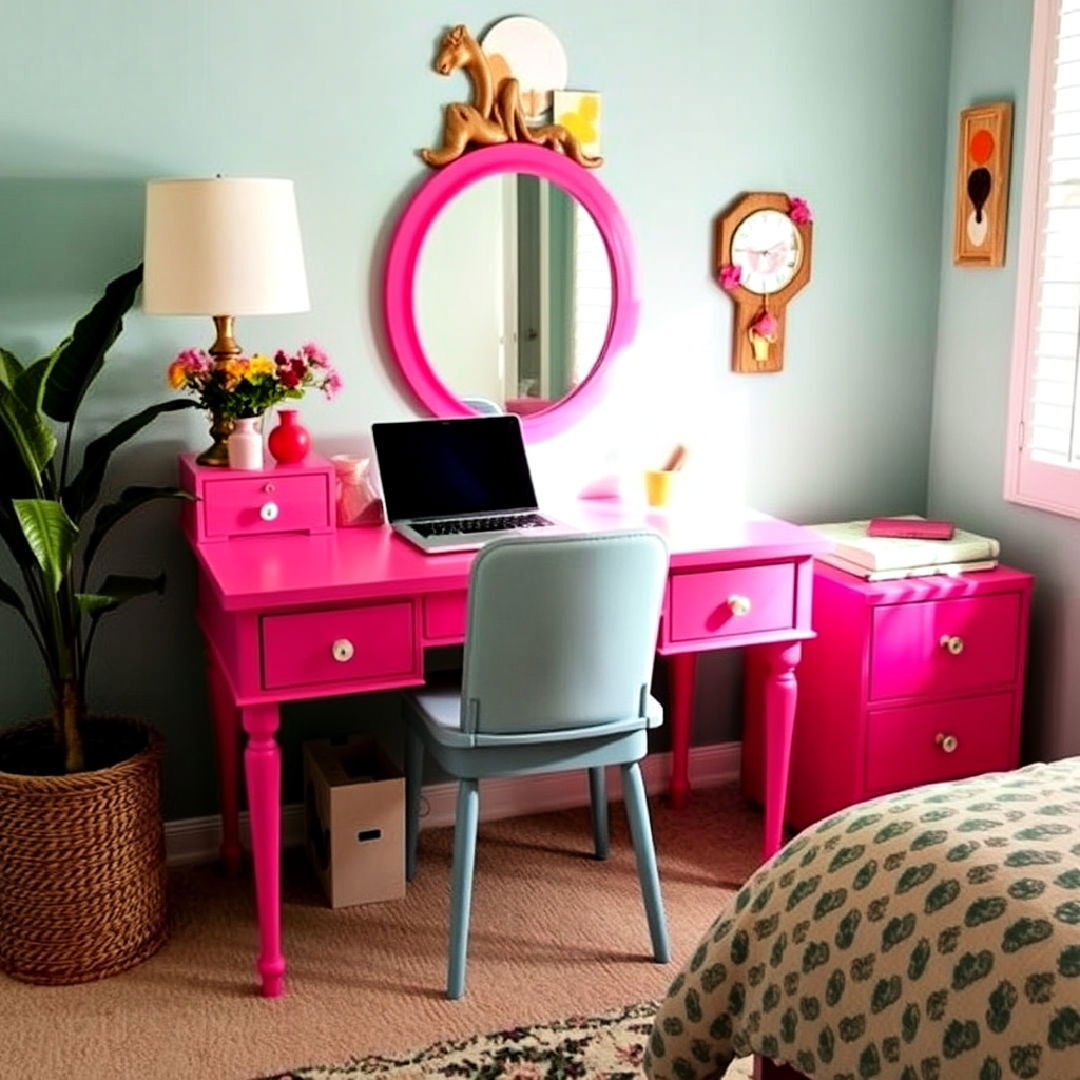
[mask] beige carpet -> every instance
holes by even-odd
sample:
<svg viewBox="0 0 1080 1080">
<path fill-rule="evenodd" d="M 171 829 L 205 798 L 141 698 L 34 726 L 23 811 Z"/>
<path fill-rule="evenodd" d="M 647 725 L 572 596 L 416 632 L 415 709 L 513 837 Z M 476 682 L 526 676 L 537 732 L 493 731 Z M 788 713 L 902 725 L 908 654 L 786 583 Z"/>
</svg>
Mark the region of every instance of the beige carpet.
<svg viewBox="0 0 1080 1080">
<path fill-rule="evenodd" d="M 255 995 L 252 965 L 256 938 L 248 880 L 227 882 L 210 866 L 177 871 L 172 878 L 172 938 L 157 956 L 137 969 L 103 982 L 67 988 L 35 988 L 0 977 L 0 1078 L 245 1080 L 304 1065 L 328 1064 L 374 1053 L 390 1053 L 515 1025 L 592 1014 L 662 995 L 677 968 L 730 893 L 756 867 L 761 818 L 741 803 L 733 787 L 697 794 L 689 811 L 679 814 L 653 799 L 654 826 L 675 961 L 664 967 L 648 959 L 648 937 L 624 816 L 612 808 L 612 857 L 603 865 L 585 857 L 591 838 L 587 809 L 480 825 L 467 998 L 457 1003 L 443 999 L 451 830 L 422 833 L 419 875 L 402 902 L 331 911 L 299 854 L 286 860 L 284 934 L 290 969 L 286 998 L 268 1002 Z"/>
</svg>

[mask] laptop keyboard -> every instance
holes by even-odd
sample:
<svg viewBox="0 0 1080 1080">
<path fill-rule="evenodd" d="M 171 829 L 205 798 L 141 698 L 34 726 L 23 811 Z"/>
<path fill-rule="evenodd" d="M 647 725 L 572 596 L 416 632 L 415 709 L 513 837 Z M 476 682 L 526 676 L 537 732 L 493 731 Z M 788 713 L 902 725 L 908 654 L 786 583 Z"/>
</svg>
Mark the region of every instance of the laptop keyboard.
<svg viewBox="0 0 1080 1080">
<path fill-rule="evenodd" d="M 420 535 L 425 537 L 485 533 L 513 529 L 524 529 L 552 525 L 550 521 L 538 514 L 527 514 L 509 515 L 447 520 L 432 522 L 413 522 L 410 527 Z"/>
</svg>

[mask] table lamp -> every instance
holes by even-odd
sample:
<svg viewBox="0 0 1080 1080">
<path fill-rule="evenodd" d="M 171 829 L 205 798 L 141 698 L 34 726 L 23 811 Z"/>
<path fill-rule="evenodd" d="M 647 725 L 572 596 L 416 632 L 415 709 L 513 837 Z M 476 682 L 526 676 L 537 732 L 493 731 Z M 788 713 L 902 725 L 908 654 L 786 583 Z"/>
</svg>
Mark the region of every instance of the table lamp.
<svg viewBox="0 0 1080 1080">
<path fill-rule="evenodd" d="M 293 182 L 285 179 L 218 178 L 150 180 L 147 189 L 142 307 L 147 313 L 211 316 L 217 333 L 209 352 L 219 366 L 242 351 L 234 336 L 235 316 L 303 312 L 310 308 Z M 211 422 L 212 445 L 196 459 L 203 465 L 228 466 L 227 440 L 234 422 L 215 412 Z"/>
</svg>

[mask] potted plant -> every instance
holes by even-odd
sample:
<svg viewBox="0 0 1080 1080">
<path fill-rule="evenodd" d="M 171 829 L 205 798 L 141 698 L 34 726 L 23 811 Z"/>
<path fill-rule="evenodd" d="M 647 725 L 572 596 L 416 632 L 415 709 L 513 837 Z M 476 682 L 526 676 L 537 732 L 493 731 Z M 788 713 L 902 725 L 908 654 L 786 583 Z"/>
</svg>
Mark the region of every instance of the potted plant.
<svg viewBox="0 0 1080 1080">
<path fill-rule="evenodd" d="M 111 530 L 129 514 L 156 499 L 189 497 L 176 487 L 134 486 L 98 509 L 89 528 L 83 526 L 97 502 L 112 453 L 162 413 L 188 407 L 194 402 L 175 400 L 148 407 L 87 444 L 76 469 L 72 438 L 80 405 L 97 376 L 141 284 L 141 265 L 113 280 L 95 305 L 51 354 L 24 367 L 7 349 L 0 351 L 0 535 L 19 577 L 0 581 L 0 601 L 17 612 L 40 653 L 52 702 L 52 717 L 0 730 L 0 969 L 24 981 L 68 984 L 104 977 L 132 966 L 156 951 L 165 936 L 164 846 L 159 803 L 160 737 L 142 721 L 93 716 L 86 707 L 87 673 L 99 620 L 136 597 L 163 591 L 165 576 L 95 575 L 95 559 Z"/>
</svg>

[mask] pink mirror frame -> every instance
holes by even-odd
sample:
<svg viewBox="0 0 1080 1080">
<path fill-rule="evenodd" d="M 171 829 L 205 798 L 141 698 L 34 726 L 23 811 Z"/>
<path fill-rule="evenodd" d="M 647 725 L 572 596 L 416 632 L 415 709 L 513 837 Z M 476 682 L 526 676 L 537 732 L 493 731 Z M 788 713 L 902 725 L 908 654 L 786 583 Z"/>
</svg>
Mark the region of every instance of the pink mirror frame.
<svg viewBox="0 0 1080 1080">
<path fill-rule="evenodd" d="M 436 417 L 459 417 L 477 415 L 442 382 L 425 353 L 417 325 L 414 294 L 418 260 L 427 232 L 445 205 L 462 190 L 485 177 L 513 172 L 532 174 L 551 181 L 579 201 L 593 217 L 604 240 L 612 270 L 612 312 L 604 345 L 589 375 L 571 393 L 547 409 L 521 418 L 526 439 L 539 442 L 563 431 L 585 415 L 601 395 L 615 357 L 632 339 L 637 327 L 640 306 L 635 279 L 632 241 L 629 228 L 613 198 L 594 175 L 556 151 L 526 143 L 510 143 L 472 151 L 432 175 L 411 199 L 390 240 L 384 278 L 384 318 L 390 344 L 404 378 L 417 399 Z"/>
</svg>

